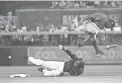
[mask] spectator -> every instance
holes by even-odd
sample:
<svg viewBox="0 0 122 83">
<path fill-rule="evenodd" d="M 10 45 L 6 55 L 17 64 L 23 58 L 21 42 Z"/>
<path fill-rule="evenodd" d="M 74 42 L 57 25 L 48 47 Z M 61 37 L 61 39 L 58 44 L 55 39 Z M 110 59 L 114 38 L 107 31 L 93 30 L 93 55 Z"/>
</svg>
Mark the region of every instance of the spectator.
<svg viewBox="0 0 122 83">
<path fill-rule="evenodd" d="M 21 27 L 21 29 L 17 29 L 18 32 L 27 32 L 27 28 L 28 27 L 25 26 Z"/>
<path fill-rule="evenodd" d="M 116 5 L 115 1 L 111 1 L 111 7 L 114 7 L 115 9 Z"/>
<path fill-rule="evenodd" d="M 104 5 L 104 7 L 109 8 L 111 3 L 110 1 L 106 0 L 105 0 Z"/>
<path fill-rule="evenodd" d="M 72 21 L 74 25 L 74 28 L 77 28 L 78 26 L 78 19 L 76 18 L 75 17 Z"/>
<path fill-rule="evenodd" d="M 60 32 L 60 31 L 59 27 L 55 27 L 54 33 L 55 32 Z"/>
<path fill-rule="evenodd" d="M 62 9 L 66 8 L 66 4 L 67 5 L 65 1 L 60 1 L 59 3 L 59 7 Z"/>
<path fill-rule="evenodd" d="M 67 32 L 68 31 L 68 27 L 66 26 L 61 26 L 60 32 Z"/>
<path fill-rule="evenodd" d="M 116 3 L 118 7 L 122 7 L 122 1 L 118 0 L 116 2 Z"/>
<path fill-rule="evenodd" d="M 5 27 L 5 32 L 10 32 L 10 28 L 9 25 L 6 24 Z"/>
<path fill-rule="evenodd" d="M 55 28 L 53 24 L 50 24 L 49 30 L 50 32 L 54 32 L 55 30 Z"/>
<path fill-rule="evenodd" d="M 17 28 L 15 24 L 12 26 L 12 28 L 13 30 L 11 31 L 15 31 L 13 32 L 17 31 Z"/>
<path fill-rule="evenodd" d="M 94 1 L 94 6 L 95 8 L 99 8 L 100 6 L 100 1 Z"/>
<path fill-rule="evenodd" d="M 40 32 L 40 27 L 38 26 L 36 26 L 36 31 L 39 32 Z"/>
<path fill-rule="evenodd" d="M 54 8 L 58 7 L 58 1 L 53 1 L 52 4 L 53 5 L 49 8 Z"/>
<path fill-rule="evenodd" d="M 27 32 L 27 27 L 25 26 L 23 26 L 22 29 L 23 32 Z"/>
<path fill-rule="evenodd" d="M 75 2 L 74 7 L 75 8 L 79 8 L 80 6 L 78 2 L 79 1 Z"/>
<path fill-rule="evenodd" d="M 119 23 L 116 22 L 115 25 L 116 26 L 112 29 L 115 31 L 121 31 L 122 29 L 119 24 Z"/>
<path fill-rule="evenodd" d="M 6 28 L 5 24 L 1 23 L 3 24 L 0 24 L 0 31 L 2 32 L 6 30 Z"/>
<path fill-rule="evenodd" d="M 85 1 L 80 1 L 80 5 L 79 3 L 80 8 L 82 8 L 86 7 Z"/>
<path fill-rule="evenodd" d="M 93 8 L 94 6 L 94 1 L 86 1 L 86 7 L 89 8 Z"/>
<path fill-rule="evenodd" d="M 73 1 L 67 1 L 67 7 L 65 8 L 73 8 L 74 6 L 74 5 Z"/>
<path fill-rule="evenodd" d="M 40 24 L 40 31 L 44 31 L 44 25 L 42 24 Z"/>
<path fill-rule="evenodd" d="M 51 8 L 62 8 L 60 9 L 69 8 L 95 8 L 93 7 L 97 8 L 101 8 L 105 7 L 103 8 L 116 7 L 122 7 L 122 1 L 115 1 L 106 0 L 102 1 L 58 1 L 52 2 L 52 4 Z"/>
</svg>

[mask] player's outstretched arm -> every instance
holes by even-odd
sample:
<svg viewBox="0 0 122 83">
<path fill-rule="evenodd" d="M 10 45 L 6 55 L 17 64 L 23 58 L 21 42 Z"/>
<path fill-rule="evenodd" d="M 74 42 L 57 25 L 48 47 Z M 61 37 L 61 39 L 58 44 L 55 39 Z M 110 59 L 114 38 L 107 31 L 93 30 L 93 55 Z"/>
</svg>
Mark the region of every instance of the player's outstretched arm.
<svg viewBox="0 0 122 83">
<path fill-rule="evenodd" d="M 73 59 L 78 59 L 78 57 L 73 53 L 69 50 L 65 48 L 61 45 L 59 45 L 59 48 L 64 51 Z"/>
</svg>

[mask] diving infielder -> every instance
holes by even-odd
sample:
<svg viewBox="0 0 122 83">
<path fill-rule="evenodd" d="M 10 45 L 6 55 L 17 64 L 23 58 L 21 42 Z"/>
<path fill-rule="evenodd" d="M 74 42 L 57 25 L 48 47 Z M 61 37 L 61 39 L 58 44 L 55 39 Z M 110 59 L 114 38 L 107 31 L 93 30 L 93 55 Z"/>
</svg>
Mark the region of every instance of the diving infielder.
<svg viewBox="0 0 122 83">
<path fill-rule="evenodd" d="M 60 76 L 64 75 L 64 72 L 68 72 L 69 74 L 69 75 L 73 76 L 77 76 L 81 75 L 84 71 L 84 68 L 85 60 L 82 59 L 84 58 L 80 58 L 78 57 L 69 50 L 65 48 L 61 45 L 59 45 L 59 48 L 68 54 L 71 58 L 71 60 L 65 62 L 55 61 L 46 61 L 38 59 L 36 59 L 32 57 L 27 56 L 23 56 L 25 60 L 26 59 L 27 59 L 34 64 L 37 65 L 42 66 L 37 69 L 45 74 L 43 75 L 45 76 Z"/>
</svg>

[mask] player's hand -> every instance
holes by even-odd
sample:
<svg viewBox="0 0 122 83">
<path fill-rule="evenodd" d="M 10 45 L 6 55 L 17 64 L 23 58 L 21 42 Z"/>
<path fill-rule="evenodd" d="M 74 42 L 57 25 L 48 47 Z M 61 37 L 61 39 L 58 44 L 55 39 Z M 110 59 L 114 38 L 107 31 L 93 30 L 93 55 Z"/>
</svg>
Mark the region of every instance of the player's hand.
<svg viewBox="0 0 122 83">
<path fill-rule="evenodd" d="M 59 44 L 59 47 L 62 51 L 64 49 L 63 45 Z"/>
<path fill-rule="evenodd" d="M 83 40 L 78 40 L 77 45 L 77 47 L 83 47 L 84 45 L 84 44 Z"/>
<path fill-rule="evenodd" d="M 79 43 L 78 42 L 77 47 L 81 47 L 81 44 Z"/>
<path fill-rule="evenodd" d="M 22 57 L 26 60 L 28 60 L 28 56 L 26 55 L 25 55 Z"/>
<path fill-rule="evenodd" d="M 77 47 L 83 47 L 84 43 L 79 43 L 78 42 Z"/>
</svg>

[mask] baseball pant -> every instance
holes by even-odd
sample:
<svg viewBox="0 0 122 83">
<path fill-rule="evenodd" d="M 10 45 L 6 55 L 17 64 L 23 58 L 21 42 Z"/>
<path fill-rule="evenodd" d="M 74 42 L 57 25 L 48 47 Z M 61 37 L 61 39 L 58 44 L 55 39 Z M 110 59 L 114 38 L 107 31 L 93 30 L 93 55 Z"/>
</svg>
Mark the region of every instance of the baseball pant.
<svg viewBox="0 0 122 83">
<path fill-rule="evenodd" d="M 29 57 L 28 60 L 33 63 L 33 64 L 42 66 L 44 68 L 43 73 L 44 71 L 44 76 L 60 76 L 61 73 L 63 73 L 63 70 L 65 62 L 53 61 L 46 61 L 38 59 L 32 58 L 34 57 Z"/>
</svg>

